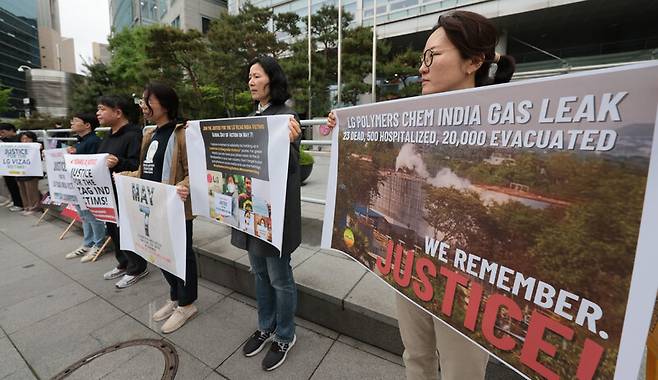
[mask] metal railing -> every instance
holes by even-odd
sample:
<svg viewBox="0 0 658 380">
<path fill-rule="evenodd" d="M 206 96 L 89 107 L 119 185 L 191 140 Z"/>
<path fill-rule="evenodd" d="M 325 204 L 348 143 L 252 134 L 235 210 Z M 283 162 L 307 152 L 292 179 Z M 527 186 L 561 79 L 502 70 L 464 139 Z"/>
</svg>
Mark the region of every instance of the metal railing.
<svg viewBox="0 0 658 380">
<path fill-rule="evenodd" d="M 538 78 L 557 75 L 565 74 L 573 72 L 601 69 L 635 64 L 649 62 L 647 61 L 634 61 L 632 62 L 621 62 L 601 64 L 582 66 L 566 66 L 558 68 L 537 70 L 515 73 L 511 79 L 515 81 L 517 80 Z"/>
<path fill-rule="evenodd" d="M 48 129 L 46 130 L 33 130 L 36 134 L 41 136 L 41 139 L 45 147 L 50 147 L 51 141 L 77 141 L 77 138 L 73 137 L 63 137 L 53 136 L 54 134 L 65 133 L 73 133 L 72 129 Z M 326 117 L 321 119 L 301 120 L 300 125 L 303 127 L 310 127 L 318 125 L 323 125 L 327 123 Z M 332 146 L 332 140 L 302 140 L 301 145 L 322 146 Z M 326 203 L 326 199 L 322 199 L 302 196 L 301 201 L 307 203 L 325 205 Z M 100 127 L 95 129 L 96 131 L 107 132 L 111 131 L 109 127 Z M 143 132 L 156 127 L 156 126 L 146 126 L 143 128 Z"/>
</svg>

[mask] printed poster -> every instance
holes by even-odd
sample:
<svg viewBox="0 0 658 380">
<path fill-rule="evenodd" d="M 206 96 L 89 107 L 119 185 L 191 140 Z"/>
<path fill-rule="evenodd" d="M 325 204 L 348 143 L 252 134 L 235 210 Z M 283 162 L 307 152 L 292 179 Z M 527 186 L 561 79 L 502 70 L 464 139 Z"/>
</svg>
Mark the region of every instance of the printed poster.
<svg viewBox="0 0 658 380">
<path fill-rule="evenodd" d="M 269 243 L 281 251 L 283 236 L 283 225 L 290 144 L 288 128 L 289 115 L 191 121 L 186 131 L 190 186 L 193 213 L 218 221 Z"/>
<path fill-rule="evenodd" d="M 658 64 L 652 63 L 412 98 L 336 110 L 339 129 L 335 130 L 322 246 L 342 251 L 365 266 L 394 289 L 494 355 L 528 379 L 635 379 L 640 368 L 658 285 L 655 227 L 658 223 L 658 151 L 656 136 L 658 101 Z"/>
<path fill-rule="evenodd" d="M 77 189 L 73 184 L 70 174 L 66 169 L 66 164 L 64 156 L 67 154 L 65 147 L 61 149 L 56 149 L 44 150 L 44 156 L 46 164 L 46 169 L 50 196 L 52 201 L 56 204 L 67 203 L 84 206 L 84 200 L 80 199 L 80 194 Z"/>
<path fill-rule="evenodd" d="M 118 203 L 121 210 L 119 221 L 121 226 L 120 243 L 121 249 L 135 252 L 149 262 L 185 281 L 186 265 L 186 233 L 184 203 L 176 192 L 175 186 L 122 175 L 115 175 Z"/>
<path fill-rule="evenodd" d="M 118 224 L 116 204 L 114 195 L 111 175 L 107 163 L 107 153 L 102 154 L 77 154 L 75 155 L 65 154 L 65 160 L 66 168 L 70 175 L 72 183 L 84 201 L 85 207 L 94 215 L 97 220 Z"/>
<path fill-rule="evenodd" d="M 34 176 L 39 177 L 43 176 L 43 170 L 41 158 L 41 144 L 37 143 L 3 143 L 0 143 L 0 176 Z"/>
</svg>

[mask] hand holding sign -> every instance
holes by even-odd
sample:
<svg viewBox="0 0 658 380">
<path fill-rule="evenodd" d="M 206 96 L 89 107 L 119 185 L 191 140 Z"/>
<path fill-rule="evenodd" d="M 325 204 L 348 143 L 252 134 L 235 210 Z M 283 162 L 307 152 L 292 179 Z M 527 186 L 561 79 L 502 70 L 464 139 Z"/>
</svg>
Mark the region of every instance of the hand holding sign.
<svg viewBox="0 0 658 380">
<path fill-rule="evenodd" d="M 109 154 L 107 158 L 107 167 L 110 168 L 110 169 L 115 167 L 118 163 L 118 158 L 115 156 L 111 154 Z"/>
<path fill-rule="evenodd" d="M 299 122 L 292 116 L 291 115 L 290 119 L 288 127 L 289 127 L 289 134 L 290 142 L 294 142 L 300 135 L 301 134 L 301 130 Z"/>
<path fill-rule="evenodd" d="M 185 202 L 186 201 L 189 194 L 189 187 L 181 185 L 177 185 L 179 186 L 176 186 L 176 191 L 177 193 L 180 197 L 183 202 Z"/>
</svg>

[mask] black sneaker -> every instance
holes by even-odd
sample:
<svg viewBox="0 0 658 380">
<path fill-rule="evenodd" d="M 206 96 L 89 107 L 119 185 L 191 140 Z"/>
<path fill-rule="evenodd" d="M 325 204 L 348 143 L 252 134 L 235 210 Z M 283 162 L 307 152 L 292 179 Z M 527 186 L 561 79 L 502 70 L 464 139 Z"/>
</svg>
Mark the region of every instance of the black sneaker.
<svg viewBox="0 0 658 380">
<path fill-rule="evenodd" d="M 248 340 L 243 347 L 243 352 L 246 357 L 251 357 L 259 353 L 270 339 L 272 334 L 269 332 L 264 332 L 257 330 Z"/>
<path fill-rule="evenodd" d="M 265 371 L 269 371 L 273 370 L 277 368 L 283 364 L 286 358 L 288 353 L 293 346 L 296 342 L 296 335 L 295 335 L 292 342 L 288 343 L 281 343 L 274 341 L 271 345 L 270 349 L 263 360 L 262 366 Z"/>
</svg>

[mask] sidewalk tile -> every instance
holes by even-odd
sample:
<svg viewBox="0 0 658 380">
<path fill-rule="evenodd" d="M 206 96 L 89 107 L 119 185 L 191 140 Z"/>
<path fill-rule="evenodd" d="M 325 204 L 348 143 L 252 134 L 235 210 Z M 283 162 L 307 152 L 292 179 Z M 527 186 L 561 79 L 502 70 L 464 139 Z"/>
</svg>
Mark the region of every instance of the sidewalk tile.
<svg viewBox="0 0 658 380">
<path fill-rule="evenodd" d="M 91 337 L 89 333 L 102 327 L 119 318 L 123 314 L 110 304 L 97 297 L 34 324 L 30 328 L 19 331 L 10 336 L 26 360 L 32 365 L 39 377 L 49 378 L 89 353 L 102 348 L 102 344 Z"/>
<path fill-rule="evenodd" d="M 0 309 L 0 323 L 7 333 L 11 334 L 34 323 L 47 318 L 51 316 L 95 297 L 95 295 L 76 283 L 70 283 L 70 284 L 60 287 L 4 308 Z"/>
<path fill-rule="evenodd" d="M 0 379 L 5 379 L 9 378 L 18 379 L 35 379 L 28 367 L 7 337 L 3 335 L 0 339 Z"/>
<path fill-rule="evenodd" d="M 379 357 L 404 367 L 404 365 L 402 357 L 381 349 L 377 347 L 370 345 L 355 339 L 341 334 L 337 341 L 344 343 L 352 347 Z"/>
<path fill-rule="evenodd" d="M 264 371 L 261 366 L 262 361 L 270 347 L 269 343 L 257 356 L 249 358 L 245 357 L 240 349 L 236 352 L 225 362 L 217 369 L 219 373 L 231 379 L 269 380 L 308 379 L 320 363 L 332 344 L 333 340 L 299 326 L 296 328 L 297 340 L 295 345 L 290 351 L 285 363 L 276 370 L 269 372 Z"/>
<path fill-rule="evenodd" d="M 327 380 L 358 379 L 363 380 L 370 379 L 385 380 L 387 379 L 396 380 L 405 378 L 404 367 L 337 341 L 331 348 L 311 379 L 316 380 Z"/>
<path fill-rule="evenodd" d="M 161 297 L 154 299 L 146 304 L 137 309 L 130 312 L 130 315 L 141 323 L 157 333 L 160 334 L 160 329 L 164 321 L 158 322 L 154 322 L 152 319 L 152 315 L 170 298 L 168 293 Z M 218 303 L 226 296 L 207 289 L 200 286 L 198 289 L 198 298 L 195 304 L 199 311 L 199 313 L 203 313 L 210 308 Z"/>
<path fill-rule="evenodd" d="M 210 367 L 215 368 L 241 346 L 256 328 L 256 310 L 227 296 L 217 304 L 190 321 L 183 328 L 165 337 L 194 356 Z"/>
</svg>

